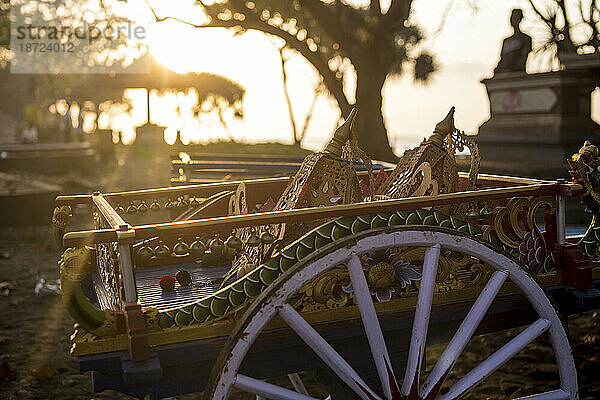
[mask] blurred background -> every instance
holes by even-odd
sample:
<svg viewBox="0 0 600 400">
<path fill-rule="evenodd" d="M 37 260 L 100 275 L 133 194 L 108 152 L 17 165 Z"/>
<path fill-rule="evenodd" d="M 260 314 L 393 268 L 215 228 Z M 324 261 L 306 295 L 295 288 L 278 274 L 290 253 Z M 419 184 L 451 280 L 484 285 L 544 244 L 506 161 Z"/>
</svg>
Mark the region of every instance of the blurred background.
<svg viewBox="0 0 600 400">
<path fill-rule="evenodd" d="M 454 105 L 456 127 L 473 136 L 481 148 L 483 172 L 552 179 L 569 176 L 565 160 L 587 140 L 600 143 L 600 3 L 596 0 L 197 0 L 62 0 L 58 1 L 0 0 L 0 271 L 0 362 L 8 360 L 16 371 L 51 362 L 60 379 L 40 383 L 25 375 L 14 384 L 0 382 L 0 398 L 91 398 L 88 376 L 80 376 L 67 348 L 72 324 L 59 302 L 31 295 L 41 276 L 55 279 L 58 275 L 50 222 L 54 199 L 58 194 L 118 191 L 265 176 L 256 158 L 287 160 L 288 169 L 268 170 L 268 175 L 289 176 L 307 153 L 322 149 L 352 106 L 359 109 L 354 131 L 360 146 L 374 159 L 393 162 L 408 149 L 418 146 Z M 597 399 L 598 317 L 589 313 L 573 327 L 578 353 L 591 355 L 579 365 L 586 393 Z M 54 38 L 28 26 L 141 28 L 135 39 L 127 29 L 93 40 L 74 36 Z M 50 53 L 32 52 L 27 43 L 53 43 Z M 96 398 L 122 398 L 117 393 L 101 393 Z M 522 19 L 514 23 L 514 9 L 522 9 Z M 41 320 L 50 327 L 42 333 L 37 331 Z M 468 163 L 459 157 L 459 166 L 468 168 Z M 70 42 L 77 51 L 64 52 Z"/>
</svg>

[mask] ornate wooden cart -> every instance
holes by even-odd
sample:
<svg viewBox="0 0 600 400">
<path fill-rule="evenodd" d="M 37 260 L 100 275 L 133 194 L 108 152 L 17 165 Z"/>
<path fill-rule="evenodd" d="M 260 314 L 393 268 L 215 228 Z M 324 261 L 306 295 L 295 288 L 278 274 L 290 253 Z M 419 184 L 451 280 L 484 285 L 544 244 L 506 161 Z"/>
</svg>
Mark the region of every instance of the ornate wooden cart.
<svg viewBox="0 0 600 400">
<path fill-rule="evenodd" d="M 594 214 L 598 215 L 598 151 L 587 143 L 570 163 L 577 181 L 570 182 L 478 175 L 477 151 L 472 142 L 453 127 L 452 113 L 436 127 L 434 135 L 415 149 L 407 151 L 393 171 L 380 171 L 375 180 L 366 173 L 355 173 L 352 164 L 358 153 L 368 166 L 369 160 L 348 139 L 350 120 L 339 129 L 325 151 L 307 156 L 295 177 L 265 179 L 104 194 L 58 197 L 53 220 L 59 245 L 64 246 L 61 271 L 64 304 L 77 323 L 71 353 L 79 359 L 81 371 L 93 371 L 94 391 L 113 389 L 137 396 L 163 397 L 202 391 L 205 399 L 227 399 L 233 388 L 266 398 L 311 400 L 296 372 L 316 370 L 332 399 L 451 399 L 461 397 L 541 335 L 548 335 L 554 354 L 559 384 L 552 390 L 531 396 L 536 399 L 578 399 L 577 373 L 563 315 L 596 307 L 600 270 L 592 261 L 597 257 L 599 223 L 596 217 L 579 246 L 568 242 L 565 233 L 565 197 L 583 196 Z M 472 336 L 520 326 L 526 328 L 450 386 L 445 379 Z M 71 214 L 79 214 L 83 204 L 93 210 L 94 230 L 65 232 Z M 422 375 L 426 346 L 447 342 L 445 349 L 427 376 Z M 472 167 L 470 174 L 458 174 L 453 152 L 471 147 Z M 181 269 L 191 274 L 192 283 L 182 280 L 171 290 L 161 290 L 160 279 Z M 296 391 L 264 381 L 269 378 L 289 374 Z"/>
</svg>

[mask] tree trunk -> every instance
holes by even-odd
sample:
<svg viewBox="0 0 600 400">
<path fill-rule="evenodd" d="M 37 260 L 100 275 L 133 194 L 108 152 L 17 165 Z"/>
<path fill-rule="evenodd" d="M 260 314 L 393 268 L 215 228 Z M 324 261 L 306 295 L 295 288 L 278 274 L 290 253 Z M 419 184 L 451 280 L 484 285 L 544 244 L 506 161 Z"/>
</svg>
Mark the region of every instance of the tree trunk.
<svg viewBox="0 0 600 400">
<path fill-rule="evenodd" d="M 398 158 L 393 152 L 389 143 L 386 129 L 384 124 L 382 110 L 382 90 L 386 77 L 385 71 L 375 71 L 376 68 L 357 68 L 357 77 L 356 106 L 358 113 L 353 130 L 358 140 L 360 146 L 371 158 L 386 161 L 395 162 Z"/>
</svg>

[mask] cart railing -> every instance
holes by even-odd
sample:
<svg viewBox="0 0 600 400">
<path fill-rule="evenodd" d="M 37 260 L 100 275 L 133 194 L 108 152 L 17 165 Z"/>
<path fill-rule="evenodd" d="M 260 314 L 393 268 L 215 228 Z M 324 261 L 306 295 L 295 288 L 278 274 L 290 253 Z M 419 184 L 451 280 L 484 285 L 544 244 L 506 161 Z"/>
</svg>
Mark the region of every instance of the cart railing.
<svg viewBox="0 0 600 400">
<path fill-rule="evenodd" d="M 60 196 L 57 200 L 57 209 L 61 210 L 75 204 L 90 204 L 95 210 L 95 225 L 97 229 L 64 233 L 62 243 L 68 250 L 87 249 L 93 253 L 91 258 L 96 265 L 86 269 L 80 261 L 63 263 L 65 287 L 70 289 L 64 291 L 65 303 L 76 320 L 84 322 L 93 314 L 94 318 L 84 329 L 93 334 L 107 336 L 128 332 L 131 357 L 140 360 L 148 357 L 147 330 L 154 322 L 147 312 L 143 312 L 139 303 L 135 277 L 137 259 L 134 250 L 134 244 L 153 239 L 159 239 L 172 244 L 174 238 L 228 234 L 234 229 L 292 223 L 307 220 L 329 220 L 334 218 L 364 216 L 381 213 L 430 208 L 468 203 L 504 206 L 515 198 L 530 199 L 543 197 L 555 199 L 559 209 L 549 217 L 563 220 L 555 220 L 547 226 L 551 238 L 564 240 L 564 197 L 583 195 L 584 189 L 580 184 L 491 176 L 481 176 L 477 184 L 489 187 L 479 190 L 392 200 L 382 200 L 345 205 L 251 213 L 242 215 L 216 216 L 199 219 L 160 223 L 133 225 L 127 221 L 128 217 L 122 206 L 120 214 L 114 205 L 128 201 L 135 210 L 134 202 L 150 198 L 179 197 L 182 204 L 190 204 L 183 196 L 204 197 L 236 188 L 239 184 L 235 182 L 104 194 L 97 193 L 87 196 Z M 84 275 L 82 271 L 97 272 L 96 277 L 108 300 L 102 304 L 102 310 L 92 310 L 93 305 L 81 296 L 79 285 Z M 244 182 L 248 194 L 258 192 L 264 197 L 265 193 L 278 193 L 288 180 L 277 178 Z M 477 223 L 486 225 L 495 217 L 491 213 Z M 194 261 L 200 257 L 190 256 L 169 261 Z"/>
<path fill-rule="evenodd" d="M 560 183 L 530 179 L 489 176 L 483 176 L 480 181 L 489 184 L 511 183 L 520 185 L 438 195 L 417 197 L 314 208 L 308 208 L 241 215 L 225 216 L 183 221 L 133 226 L 127 223 L 109 202 L 145 198 L 149 196 L 181 194 L 210 194 L 219 190 L 233 188 L 236 183 L 200 185 L 201 187 L 153 189 L 140 191 L 113 193 L 104 195 L 97 193 L 89 196 L 61 196 L 56 200 L 59 205 L 91 202 L 96 209 L 98 229 L 65 233 L 62 239 L 65 247 L 94 246 L 98 276 L 107 300 L 104 305 L 112 309 L 120 309 L 125 302 L 137 302 L 137 295 L 135 281 L 135 264 L 132 244 L 146 239 L 175 237 L 180 235 L 219 234 L 227 233 L 234 229 L 296 222 L 308 219 L 315 220 L 322 220 L 334 218 L 440 206 L 481 201 L 506 200 L 514 197 L 545 196 L 556 196 L 558 200 L 558 207 L 555 236 L 559 245 L 565 242 L 564 205 L 563 196 L 571 196 L 584 189 L 579 185 L 571 183 Z M 261 186 L 281 183 L 279 179 L 263 179 L 251 183 Z"/>
<path fill-rule="evenodd" d="M 521 196 L 562 196 L 569 197 L 581 195 L 584 187 L 575 183 L 562 183 L 543 181 L 538 183 L 445 194 L 369 202 L 313 208 L 308 208 L 240 215 L 226 216 L 184 221 L 142 225 L 131 227 L 133 232 L 130 239 L 139 240 L 149 239 L 158 235 L 168 235 L 225 232 L 238 228 L 295 222 L 307 219 L 323 219 L 347 216 L 431 207 L 480 201 L 503 200 Z M 63 238 L 64 245 L 69 247 L 118 241 L 119 227 L 115 225 L 111 228 L 66 233 Z M 69 199 L 59 198 L 56 203 L 61 204 L 67 203 Z M 110 195 L 100 196 L 105 200 L 117 198 Z M 144 196 L 143 190 L 130 195 L 135 196 Z M 129 193 L 118 193 L 119 196 L 129 197 Z M 84 200 L 80 197 L 71 200 L 78 202 Z M 228 188 L 232 187 L 223 185 L 219 188 Z M 111 214 L 118 214 L 112 209 Z M 106 206 L 112 208 L 108 202 Z"/>
<path fill-rule="evenodd" d="M 101 228 L 115 230 L 116 234 L 115 240 L 109 242 L 95 243 L 98 273 L 104 288 L 109 290 L 107 294 L 112 303 L 122 308 L 125 303 L 137 303 L 137 295 L 133 267 L 131 242 L 133 231 L 131 226 L 121 217 L 101 194 L 95 192 L 92 196 L 92 201 L 97 211 L 97 220 Z"/>
</svg>

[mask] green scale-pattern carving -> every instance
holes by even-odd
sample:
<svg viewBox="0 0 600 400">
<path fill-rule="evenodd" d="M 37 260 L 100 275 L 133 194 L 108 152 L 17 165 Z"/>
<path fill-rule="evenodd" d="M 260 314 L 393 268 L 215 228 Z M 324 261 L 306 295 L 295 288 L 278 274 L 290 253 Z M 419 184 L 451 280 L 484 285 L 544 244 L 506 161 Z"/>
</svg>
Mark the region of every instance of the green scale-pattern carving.
<svg viewBox="0 0 600 400">
<path fill-rule="evenodd" d="M 431 210 L 418 209 L 385 213 L 370 214 L 353 217 L 342 217 L 316 228 L 288 246 L 263 264 L 247 275 L 212 295 L 181 308 L 165 311 L 160 314 L 159 325 L 163 328 L 205 324 L 230 314 L 243 306 L 258 295 L 282 274 L 300 260 L 322 247 L 332 242 L 356 233 L 378 227 L 417 226 L 442 227 L 458 231 L 471 236 L 483 239 L 483 230 L 478 226 L 469 222 Z M 508 252 L 514 252 L 501 244 L 494 232 L 489 235 L 488 241 Z"/>
</svg>

